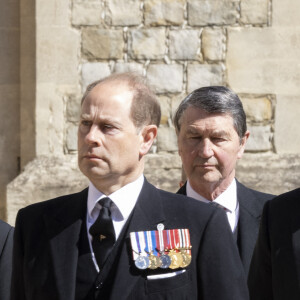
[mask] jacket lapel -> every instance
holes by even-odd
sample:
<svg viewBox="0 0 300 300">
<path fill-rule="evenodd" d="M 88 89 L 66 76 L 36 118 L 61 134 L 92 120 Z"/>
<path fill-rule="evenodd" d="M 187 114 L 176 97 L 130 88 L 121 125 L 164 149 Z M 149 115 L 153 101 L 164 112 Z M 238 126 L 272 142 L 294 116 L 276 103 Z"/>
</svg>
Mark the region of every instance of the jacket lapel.
<svg viewBox="0 0 300 300">
<path fill-rule="evenodd" d="M 237 199 L 239 203 L 239 210 L 238 233 L 238 246 L 241 259 L 247 274 L 249 269 L 251 259 L 258 233 L 261 213 L 261 209 L 255 207 L 255 202 L 251 200 L 253 200 L 253 194 L 245 187 L 237 181 Z"/>
<path fill-rule="evenodd" d="M 131 216 L 126 223 L 118 240 L 119 244 L 113 250 L 103 270 L 100 274 L 103 272 L 103 276 L 106 276 L 108 272 L 105 268 L 112 269 L 112 272 L 115 272 L 113 281 L 118 283 L 114 285 L 111 290 L 111 299 L 119 298 L 126 299 L 130 294 L 134 286 L 140 277 L 140 273 L 133 264 L 130 242 L 129 236 L 130 232 L 140 231 L 155 230 L 157 225 L 165 220 L 164 214 L 159 191 L 145 180 L 143 187 Z"/>
<path fill-rule="evenodd" d="M 72 195 L 60 209 L 54 217 L 47 214 L 44 217 L 49 240 L 50 242 L 50 252 L 52 256 L 54 275 L 58 292 L 58 299 L 75 299 L 75 291 L 76 273 L 78 257 L 78 242 L 82 223 L 85 219 L 86 209 L 87 189 L 76 195 Z"/>
</svg>

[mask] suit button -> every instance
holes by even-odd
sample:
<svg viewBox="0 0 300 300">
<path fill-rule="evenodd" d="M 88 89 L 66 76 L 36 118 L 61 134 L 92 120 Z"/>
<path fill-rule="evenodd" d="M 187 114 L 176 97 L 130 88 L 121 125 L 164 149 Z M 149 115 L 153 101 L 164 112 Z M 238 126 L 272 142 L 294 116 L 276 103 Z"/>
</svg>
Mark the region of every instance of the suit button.
<svg viewBox="0 0 300 300">
<path fill-rule="evenodd" d="M 95 286 L 96 290 L 97 290 L 101 289 L 103 285 L 103 282 L 98 282 L 100 283 L 96 283 L 96 288 Z"/>
</svg>

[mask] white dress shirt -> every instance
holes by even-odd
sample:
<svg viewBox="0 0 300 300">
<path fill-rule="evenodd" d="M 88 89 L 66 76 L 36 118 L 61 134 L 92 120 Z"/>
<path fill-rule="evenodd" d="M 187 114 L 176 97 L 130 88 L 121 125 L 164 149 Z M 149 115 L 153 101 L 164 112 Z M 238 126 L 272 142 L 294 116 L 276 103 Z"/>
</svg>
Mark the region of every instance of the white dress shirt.
<svg viewBox="0 0 300 300">
<path fill-rule="evenodd" d="M 89 184 L 87 206 L 87 229 L 89 242 L 92 255 L 95 266 L 99 273 L 99 268 L 96 261 L 92 246 L 92 237 L 89 231 L 90 228 L 94 223 L 98 217 L 99 214 L 102 207 L 98 202 L 103 198 L 108 197 L 112 200 L 111 213 L 116 239 L 120 236 L 121 231 L 133 209 L 135 205 L 142 188 L 144 181 L 144 177 L 142 174 L 138 179 L 124 186 L 120 189 L 109 195 L 105 195 L 101 192 L 90 182 Z"/>
<path fill-rule="evenodd" d="M 234 178 L 231 184 L 230 184 L 228 188 L 215 199 L 213 201 L 219 204 L 225 208 L 225 209 L 229 224 L 231 228 L 232 232 L 234 232 L 237 226 L 239 217 L 239 204 L 237 200 L 237 192 L 236 181 Z M 207 203 L 211 202 L 211 201 L 201 196 L 201 195 L 194 191 L 189 182 L 187 180 L 186 191 L 187 196 L 191 197 L 203 202 Z"/>
</svg>

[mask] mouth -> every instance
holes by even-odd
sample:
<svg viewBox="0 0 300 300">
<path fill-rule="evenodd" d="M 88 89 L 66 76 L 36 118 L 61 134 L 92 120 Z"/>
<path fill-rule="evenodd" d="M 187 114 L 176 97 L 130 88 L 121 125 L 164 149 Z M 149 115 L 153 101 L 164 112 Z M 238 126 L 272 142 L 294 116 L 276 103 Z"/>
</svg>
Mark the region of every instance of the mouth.
<svg viewBox="0 0 300 300">
<path fill-rule="evenodd" d="M 83 157 L 83 158 L 91 160 L 97 160 L 102 159 L 100 157 L 95 155 L 89 154 L 84 156 Z"/>
</svg>

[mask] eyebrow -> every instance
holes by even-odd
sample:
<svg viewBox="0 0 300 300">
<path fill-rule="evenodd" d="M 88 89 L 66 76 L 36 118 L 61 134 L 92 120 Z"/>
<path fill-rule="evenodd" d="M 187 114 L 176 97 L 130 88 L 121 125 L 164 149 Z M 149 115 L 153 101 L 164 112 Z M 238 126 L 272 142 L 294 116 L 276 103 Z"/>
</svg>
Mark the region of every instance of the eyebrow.
<svg viewBox="0 0 300 300">
<path fill-rule="evenodd" d="M 110 123 L 112 124 L 120 127 L 121 125 L 121 123 L 116 119 L 109 117 L 105 117 L 105 116 L 103 117 L 99 117 L 101 118 L 96 121 L 99 123 Z M 85 113 L 80 115 L 80 119 L 85 120 L 93 120 L 94 118 L 89 114 L 88 114 Z"/>
</svg>

